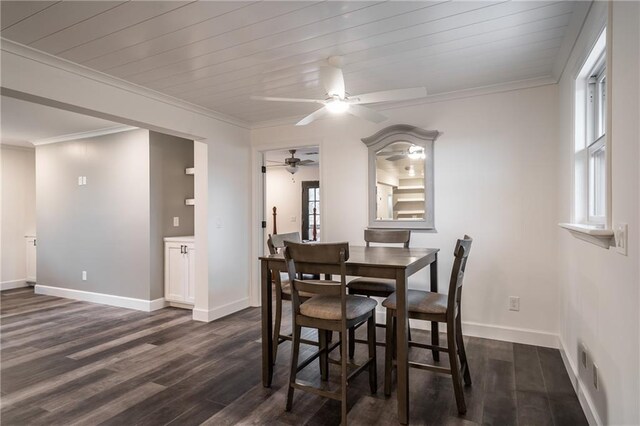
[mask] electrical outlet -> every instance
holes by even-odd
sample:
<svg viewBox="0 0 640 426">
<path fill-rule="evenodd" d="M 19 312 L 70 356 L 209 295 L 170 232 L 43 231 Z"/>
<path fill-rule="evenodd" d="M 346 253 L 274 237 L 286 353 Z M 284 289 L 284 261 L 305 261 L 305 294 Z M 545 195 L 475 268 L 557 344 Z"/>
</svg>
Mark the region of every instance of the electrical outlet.
<svg viewBox="0 0 640 426">
<path fill-rule="evenodd" d="M 520 298 L 516 296 L 510 296 L 509 299 L 509 310 L 514 311 L 519 311 L 520 309 Z"/>
<path fill-rule="evenodd" d="M 82 280 L 85 281 L 87 280 L 87 271 L 82 271 Z"/>
<path fill-rule="evenodd" d="M 598 368 L 596 364 L 594 362 L 593 367 L 593 384 L 595 389 L 597 390 L 599 386 Z"/>
<path fill-rule="evenodd" d="M 179 217 L 173 217 L 173 226 L 175 227 L 179 227 Z"/>
<path fill-rule="evenodd" d="M 587 368 L 588 361 L 588 357 L 586 348 L 585 346 L 581 344 L 580 347 L 580 358 L 582 367 L 585 369 Z"/>
<path fill-rule="evenodd" d="M 627 257 L 628 252 L 627 248 L 628 242 L 628 225 L 623 223 L 615 225 L 614 230 L 615 243 L 617 252 Z"/>
</svg>

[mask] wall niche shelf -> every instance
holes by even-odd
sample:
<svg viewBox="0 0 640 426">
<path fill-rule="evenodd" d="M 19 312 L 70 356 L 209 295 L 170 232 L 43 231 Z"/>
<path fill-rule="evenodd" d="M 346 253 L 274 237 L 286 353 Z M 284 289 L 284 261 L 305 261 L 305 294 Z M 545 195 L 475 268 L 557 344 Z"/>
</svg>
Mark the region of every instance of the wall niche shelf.
<svg viewBox="0 0 640 426">
<path fill-rule="evenodd" d="M 194 175 L 195 173 L 195 168 L 193 167 L 189 167 L 191 168 L 186 168 L 185 170 L 185 174 L 188 175 Z"/>
<path fill-rule="evenodd" d="M 189 198 L 185 199 L 185 205 L 190 206 L 194 206 L 195 204 L 195 199 L 193 198 Z"/>
</svg>

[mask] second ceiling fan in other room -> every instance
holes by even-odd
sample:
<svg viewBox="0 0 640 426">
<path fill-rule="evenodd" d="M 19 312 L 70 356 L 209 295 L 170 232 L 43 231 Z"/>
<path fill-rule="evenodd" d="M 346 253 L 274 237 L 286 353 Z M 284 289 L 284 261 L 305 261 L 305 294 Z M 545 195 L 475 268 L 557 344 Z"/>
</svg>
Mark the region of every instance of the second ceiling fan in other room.
<svg viewBox="0 0 640 426">
<path fill-rule="evenodd" d="M 426 88 L 422 87 L 382 91 L 358 95 L 350 95 L 346 92 L 344 78 L 341 66 L 341 57 L 332 57 L 328 59 L 329 66 L 320 67 L 320 80 L 326 91 L 327 99 L 310 99 L 252 96 L 252 99 L 268 101 L 318 103 L 324 106 L 297 122 L 297 126 L 306 125 L 316 120 L 332 114 L 347 113 L 377 123 L 384 121 L 387 117 L 373 109 L 362 106 L 362 104 L 396 101 L 401 101 L 425 97 L 427 93 Z"/>
<path fill-rule="evenodd" d="M 291 157 L 285 158 L 284 163 L 277 161 L 268 160 L 266 161 L 277 163 L 273 165 L 269 165 L 266 167 L 285 167 L 289 173 L 294 174 L 298 171 L 300 166 L 314 165 L 318 163 L 312 160 L 302 160 L 299 158 L 295 157 L 296 150 L 294 149 L 289 150 Z"/>
</svg>

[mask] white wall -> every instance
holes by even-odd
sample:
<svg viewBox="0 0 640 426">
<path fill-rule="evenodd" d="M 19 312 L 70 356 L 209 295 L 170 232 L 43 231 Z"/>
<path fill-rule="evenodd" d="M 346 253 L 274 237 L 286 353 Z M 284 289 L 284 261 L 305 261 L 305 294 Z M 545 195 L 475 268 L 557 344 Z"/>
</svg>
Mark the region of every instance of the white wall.
<svg viewBox="0 0 640 426">
<path fill-rule="evenodd" d="M 475 238 L 464 293 L 464 310 L 465 332 L 549 345 L 557 345 L 558 319 L 558 287 L 556 279 L 556 192 L 557 120 L 558 102 L 556 85 L 437 102 L 383 111 L 391 118 L 378 126 L 349 116 L 323 120 L 304 127 L 282 126 L 252 130 L 252 144 L 258 149 L 289 140 L 298 145 L 307 140 L 320 139 L 320 170 L 324 208 L 323 235 L 326 241 L 347 240 L 354 244 L 363 244 L 363 230 L 367 225 L 367 149 L 360 140 L 389 125 L 403 123 L 444 132 L 435 144 L 435 217 L 436 233 L 414 232 L 411 244 L 415 247 L 436 247 L 441 248 L 439 282 L 440 291 L 446 290 L 453 258 L 452 253 L 456 239 L 467 233 Z M 412 287 L 427 288 L 428 274 L 425 270 L 411 279 Z M 521 312 L 508 311 L 508 296 L 521 296 Z"/>
<path fill-rule="evenodd" d="M 295 175 L 291 175 L 284 167 L 271 168 L 267 168 L 266 179 L 266 216 L 267 224 L 266 233 L 273 233 L 273 223 L 272 208 L 277 206 L 277 229 L 278 233 L 301 232 L 302 220 L 302 190 L 301 183 L 304 181 L 319 181 L 319 166 L 302 166 Z"/>
<path fill-rule="evenodd" d="M 251 228 L 249 223 L 250 189 L 250 160 L 249 131 L 241 123 L 215 114 L 207 110 L 105 75 L 2 39 L 2 77 L 3 95 L 30 100 L 113 121 L 196 140 L 194 150 L 198 157 L 194 159 L 196 165 L 195 190 L 196 300 L 193 319 L 209 321 L 234 310 L 248 306 L 250 257 L 249 252 L 249 237 L 242 238 Z M 221 220 L 219 228 L 215 223 L 218 216 Z"/>
<path fill-rule="evenodd" d="M 613 63 L 607 73 L 612 85 L 612 127 L 609 131 L 611 136 L 612 196 L 612 222 L 629 224 L 629 256 L 622 256 L 613 249 L 606 250 L 571 236 L 566 230 L 558 229 L 559 277 L 562 299 L 560 314 L 560 335 L 568 360 L 579 379 L 577 383 L 581 400 L 595 415 L 595 421 L 603 424 L 628 425 L 640 424 L 639 319 L 639 262 L 638 231 L 640 227 L 639 214 L 639 131 L 638 127 L 640 90 L 639 78 L 640 48 L 640 4 L 636 2 L 614 2 L 612 20 L 613 40 L 609 47 Z M 573 90 L 575 77 L 607 18 L 607 3 L 595 2 L 560 82 L 560 138 L 557 151 L 558 163 L 559 211 L 557 222 L 570 222 L 571 216 L 573 161 Z M 578 348 L 580 344 L 585 345 L 589 354 L 589 368 L 585 369 L 580 365 Z M 592 384 L 592 361 L 598 366 L 600 387 L 596 391 Z"/>
<path fill-rule="evenodd" d="M 15 147 L 7 145 L 0 145 L 1 179 L 0 199 L 1 211 L 1 217 L 0 232 L 1 236 L 0 249 L 1 253 L 0 278 L 0 289 L 6 289 L 26 285 L 26 250 L 25 235 L 35 235 L 36 230 L 35 211 L 35 150 L 30 148 Z"/>
</svg>

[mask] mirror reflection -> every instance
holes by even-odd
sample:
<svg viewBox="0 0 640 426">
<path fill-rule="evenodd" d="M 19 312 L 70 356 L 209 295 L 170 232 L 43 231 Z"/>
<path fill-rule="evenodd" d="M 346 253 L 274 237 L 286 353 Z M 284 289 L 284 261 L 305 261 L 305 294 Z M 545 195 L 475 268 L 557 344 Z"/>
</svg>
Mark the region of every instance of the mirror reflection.
<svg viewBox="0 0 640 426">
<path fill-rule="evenodd" d="M 422 220 L 425 216 L 425 179 L 424 175 L 425 155 L 424 147 L 404 141 L 399 141 L 390 144 L 376 152 L 376 187 L 377 201 L 376 220 Z"/>
</svg>

